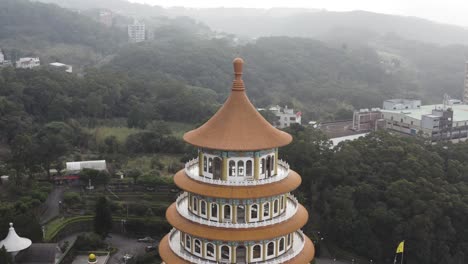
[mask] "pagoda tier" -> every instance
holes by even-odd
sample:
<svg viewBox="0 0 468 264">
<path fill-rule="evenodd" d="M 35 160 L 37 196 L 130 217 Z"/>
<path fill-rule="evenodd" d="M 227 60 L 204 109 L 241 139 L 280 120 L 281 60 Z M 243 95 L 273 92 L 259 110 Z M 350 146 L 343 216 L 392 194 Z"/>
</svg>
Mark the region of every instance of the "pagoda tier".
<svg viewBox="0 0 468 264">
<path fill-rule="evenodd" d="M 241 78 L 242 74 L 243 60 L 237 57 L 234 61 L 235 80 L 233 81 L 232 92 L 224 104 L 213 117 L 200 127 L 185 134 L 183 139 L 192 145 L 204 148 L 216 150 L 242 151 L 251 150 L 260 150 L 283 146 L 288 144 L 292 141 L 292 137 L 288 134 L 275 128 L 261 116 L 249 100 L 245 92 L 244 82 Z"/>
<path fill-rule="evenodd" d="M 301 184 L 301 178 L 297 173 L 290 169 L 288 164 L 278 158 L 278 147 L 288 144 L 292 139 L 290 135 L 271 126 L 255 109 L 246 96 L 243 82 L 241 78 L 243 60 L 234 59 L 235 77 L 231 94 L 221 109 L 203 126 L 184 135 L 185 141 L 199 147 L 198 157 L 186 163 L 185 168 L 174 175 L 174 183 L 184 191 L 168 209 L 166 213 L 167 220 L 174 228 L 159 244 L 160 255 L 167 264 L 182 263 L 309 263 L 314 257 L 314 248 L 312 242 L 300 230 L 308 221 L 308 212 L 291 193 Z"/>
</svg>

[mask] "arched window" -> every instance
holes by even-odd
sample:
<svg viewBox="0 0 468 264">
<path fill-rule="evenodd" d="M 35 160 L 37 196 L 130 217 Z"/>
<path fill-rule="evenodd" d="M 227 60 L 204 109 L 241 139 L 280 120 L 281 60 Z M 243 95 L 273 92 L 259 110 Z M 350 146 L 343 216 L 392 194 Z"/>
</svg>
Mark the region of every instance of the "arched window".
<svg viewBox="0 0 468 264">
<path fill-rule="evenodd" d="M 194 212 L 197 212 L 198 210 L 198 199 L 195 197 L 193 197 L 193 203 L 192 207 Z"/>
<path fill-rule="evenodd" d="M 279 209 L 279 203 L 278 199 L 275 199 L 274 202 L 273 209 L 273 213 L 276 214 L 278 213 Z"/>
<path fill-rule="evenodd" d="M 287 246 L 289 247 L 290 246 L 292 241 L 291 240 L 291 234 L 288 234 L 287 239 Z"/>
<path fill-rule="evenodd" d="M 221 249 L 221 260 L 228 261 L 230 260 L 230 247 L 225 245 L 222 245 L 220 251 Z"/>
<path fill-rule="evenodd" d="M 246 163 L 246 176 L 252 176 L 252 161 L 250 160 L 249 159 Z"/>
<path fill-rule="evenodd" d="M 214 218 L 218 218 L 218 204 L 214 203 L 211 203 L 211 217 Z"/>
<path fill-rule="evenodd" d="M 274 170 L 275 160 L 274 156 L 275 157 L 273 154 L 271 157 L 271 167 L 270 165 L 271 170 Z"/>
<path fill-rule="evenodd" d="M 191 238 L 190 236 L 186 234 L 185 237 L 185 245 L 188 250 L 192 249 L 191 248 Z"/>
<path fill-rule="evenodd" d="M 201 254 L 201 241 L 197 239 L 195 239 L 194 242 L 194 253 L 199 254 Z"/>
<path fill-rule="evenodd" d="M 206 173 L 207 171 L 207 158 L 205 155 L 203 158 L 203 168 Z"/>
<path fill-rule="evenodd" d="M 229 205 L 224 205 L 224 220 L 229 220 L 230 222 L 231 218 L 231 206 Z"/>
<path fill-rule="evenodd" d="M 237 176 L 244 176 L 244 161 L 238 161 L 237 171 L 237 173 L 238 171 Z"/>
<path fill-rule="evenodd" d="M 265 172 L 265 158 L 262 158 L 261 161 L 260 168 L 261 174 L 264 174 Z"/>
<path fill-rule="evenodd" d="M 200 205 L 200 209 L 202 210 L 200 210 L 202 215 L 206 216 L 206 202 L 203 200 L 201 200 Z"/>
<path fill-rule="evenodd" d="M 284 237 L 280 239 L 279 244 L 279 250 L 280 252 L 284 251 L 285 247 L 285 244 Z"/>
<path fill-rule="evenodd" d="M 212 160 L 213 162 L 212 158 L 209 158 L 208 163 L 208 172 L 211 173 L 212 173 L 213 169 L 212 162 L 213 164 Z"/>
<path fill-rule="evenodd" d="M 261 245 L 255 245 L 253 248 L 253 256 L 251 256 L 255 259 L 257 259 L 261 258 L 262 254 L 261 255 L 262 250 L 261 249 Z"/>
<path fill-rule="evenodd" d="M 273 242 L 269 242 L 267 245 L 267 256 L 273 256 L 275 253 L 275 243 Z"/>
<path fill-rule="evenodd" d="M 251 210 L 250 209 L 251 214 L 251 218 L 254 219 L 258 219 L 258 205 L 256 204 L 254 204 L 250 206 Z"/>
<path fill-rule="evenodd" d="M 269 217 L 270 213 L 270 204 L 269 202 L 265 202 L 263 206 L 263 216 L 266 217 L 264 218 Z"/>
<path fill-rule="evenodd" d="M 211 243 L 207 243 L 206 246 L 206 256 L 209 258 L 214 259 L 216 258 L 215 251 L 215 246 Z"/>
<path fill-rule="evenodd" d="M 281 209 L 284 209 L 284 198 L 283 194 L 280 198 L 280 201 Z"/>
<path fill-rule="evenodd" d="M 229 176 L 235 176 L 235 172 L 236 170 L 235 165 L 235 161 L 231 160 L 230 162 L 229 160 Z"/>
</svg>

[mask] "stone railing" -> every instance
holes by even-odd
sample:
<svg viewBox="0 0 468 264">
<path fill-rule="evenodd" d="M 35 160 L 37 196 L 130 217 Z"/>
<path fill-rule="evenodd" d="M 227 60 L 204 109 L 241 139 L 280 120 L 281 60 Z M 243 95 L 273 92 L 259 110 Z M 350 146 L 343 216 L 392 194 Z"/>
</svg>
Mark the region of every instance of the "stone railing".
<svg viewBox="0 0 468 264">
<path fill-rule="evenodd" d="M 264 179 L 255 180 L 253 177 L 244 176 L 245 180 L 229 180 L 213 179 L 202 176 L 199 175 L 198 166 L 198 157 L 189 161 L 185 165 L 185 173 L 191 178 L 198 181 L 210 184 L 218 185 L 239 186 L 250 186 L 266 184 L 275 182 L 280 181 L 287 177 L 289 173 L 290 168 L 288 163 L 282 160 L 278 160 L 278 174 Z"/>
<path fill-rule="evenodd" d="M 180 238 L 179 231 L 173 228 L 170 232 L 169 237 L 169 244 L 172 251 L 177 255 L 183 259 L 191 263 L 208 264 L 214 264 L 225 263 L 211 260 L 204 259 L 200 257 L 195 256 L 183 249 L 180 242 Z M 300 230 L 295 232 L 295 238 L 293 242 L 293 247 L 283 254 L 275 258 L 264 261 L 257 261 L 254 263 L 261 264 L 278 264 L 286 262 L 292 259 L 298 255 L 304 248 L 305 242 L 305 237 L 304 233 Z M 228 260 L 226 263 L 230 263 Z"/>
<path fill-rule="evenodd" d="M 291 195 L 287 197 L 286 211 L 279 216 L 266 220 L 257 222 L 243 223 L 224 222 L 212 221 L 193 214 L 189 212 L 188 207 L 188 193 L 185 192 L 179 196 L 176 201 L 176 207 L 178 212 L 185 218 L 193 222 L 204 225 L 223 228 L 251 228 L 262 227 L 277 224 L 285 221 L 291 218 L 297 212 L 299 203 L 297 199 Z M 185 201 L 187 203 L 182 206 Z"/>
</svg>

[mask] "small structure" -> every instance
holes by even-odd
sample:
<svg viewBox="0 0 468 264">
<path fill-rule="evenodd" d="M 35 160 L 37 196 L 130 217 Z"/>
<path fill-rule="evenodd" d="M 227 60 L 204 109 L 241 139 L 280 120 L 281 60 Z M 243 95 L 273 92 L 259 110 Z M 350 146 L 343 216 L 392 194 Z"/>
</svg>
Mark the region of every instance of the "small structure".
<svg viewBox="0 0 468 264">
<path fill-rule="evenodd" d="M 385 100 L 383 103 L 383 109 L 386 110 L 394 110 L 413 109 L 417 109 L 421 107 L 421 100 L 403 99 L 391 99 L 389 100 Z"/>
<path fill-rule="evenodd" d="M 34 58 L 30 57 L 26 57 L 24 58 L 20 58 L 20 59 L 16 61 L 16 68 L 29 69 L 40 66 L 40 59 L 37 57 Z"/>
<path fill-rule="evenodd" d="M 92 253 L 90 255 L 89 253 L 88 260 L 88 264 L 96 264 L 98 262 L 97 259 L 96 255 Z"/>
<path fill-rule="evenodd" d="M 5 57 L 5 56 L 2 50 L 0 48 L 0 67 L 2 67 L 11 66 L 11 62 L 10 60 L 6 60 Z"/>
<path fill-rule="evenodd" d="M 129 25 L 128 26 L 128 34 L 129 42 L 132 43 L 136 43 L 140 42 L 145 41 L 146 33 L 145 24 L 143 23 L 141 23 L 136 20 L 134 20 L 134 23 Z"/>
<path fill-rule="evenodd" d="M 54 68 L 56 68 L 66 71 L 64 72 L 72 73 L 73 69 L 74 68 L 70 65 L 65 64 L 57 62 L 53 62 L 55 63 L 50 63 L 49 65 Z"/>
<path fill-rule="evenodd" d="M 13 227 L 13 223 L 10 223 L 10 226 L 8 234 L 4 240 L 0 241 L 0 248 L 5 247 L 6 251 L 10 253 L 14 256 L 19 252 L 30 247 L 32 243 L 30 239 L 25 238 L 21 237 L 18 235 Z"/>
<path fill-rule="evenodd" d="M 370 133 L 363 133 L 361 134 L 357 134 L 340 137 L 332 138 L 329 140 L 332 142 L 332 146 L 334 147 L 338 145 L 341 142 L 348 141 L 352 141 L 360 138 L 365 136 Z"/>
<path fill-rule="evenodd" d="M 358 111 L 354 111 L 353 116 L 353 124 L 352 129 L 356 131 L 369 131 L 378 130 L 379 128 L 380 120 L 382 120 L 382 114 L 380 110 L 380 108 L 374 108 L 370 109 L 361 109 Z"/>
<path fill-rule="evenodd" d="M 80 171 L 84 169 L 91 169 L 100 171 L 104 171 L 107 170 L 106 160 L 96 160 L 94 161 L 87 161 L 71 162 L 67 162 L 66 164 L 66 168 L 67 172 Z"/>
<path fill-rule="evenodd" d="M 2 175 L 1 177 L 0 175 L 0 179 L 1 183 L 7 183 L 9 179 L 9 176 L 7 175 Z"/>
</svg>

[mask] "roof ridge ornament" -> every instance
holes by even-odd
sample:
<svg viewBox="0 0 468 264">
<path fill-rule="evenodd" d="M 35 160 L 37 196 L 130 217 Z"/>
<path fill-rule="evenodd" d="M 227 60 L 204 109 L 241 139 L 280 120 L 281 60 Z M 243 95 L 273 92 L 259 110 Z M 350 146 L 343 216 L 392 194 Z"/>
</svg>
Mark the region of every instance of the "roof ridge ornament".
<svg viewBox="0 0 468 264">
<path fill-rule="evenodd" d="M 232 89 L 232 91 L 245 91 L 245 87 L 242 78 L 243 70 L 243 66 L 244 62 L 242 58 L 241 58 L 238 57 L 233 60 L 233 63 L 235 78 L 233 82 Z"/>
</svg>

